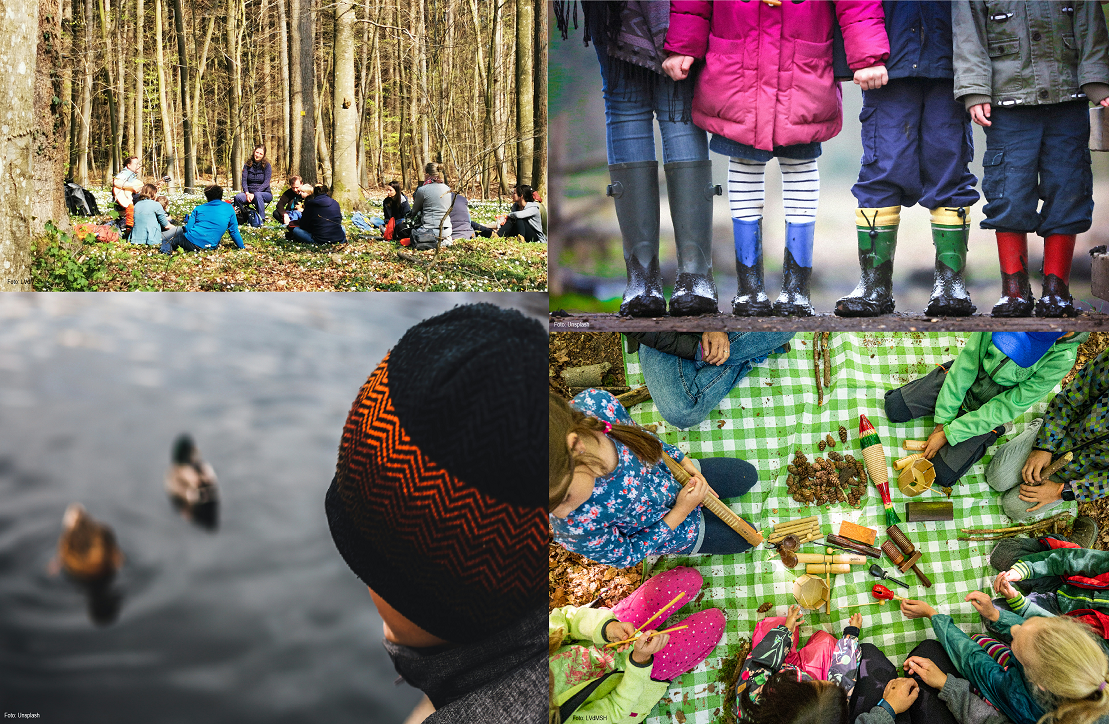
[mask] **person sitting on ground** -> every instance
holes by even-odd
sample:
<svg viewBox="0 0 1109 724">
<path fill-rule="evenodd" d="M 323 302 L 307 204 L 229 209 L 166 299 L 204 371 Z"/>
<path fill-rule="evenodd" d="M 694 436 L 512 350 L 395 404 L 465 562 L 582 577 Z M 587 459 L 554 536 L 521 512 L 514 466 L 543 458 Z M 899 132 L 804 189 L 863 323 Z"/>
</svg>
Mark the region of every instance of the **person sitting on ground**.
<svg viewBox="0 0 1109 724">
<path fill-rule="evenodd" d="M 451 188 L 445 183 L 442 165 L 435 163 L 428 163 L 425 167 L 427 181 L 417 189 L 413 196 L 412 210 L 417 216 L 416 224 L 412 231 L 412 239 L 415 244 L 434 243 L 437 239 L 444 245 L 451 243 L 452 225 L 449 213 L 451 205 Z"/>
<path fill-rule="evenodd" d="M 305 200 L 303 213 L 296 226 L 290 229 L 288 238 L 296 242 L 321 244 L 330 243 L 346 243 L 346 236 L 342 224 L 342 213 L 338 202 L 329 196 L 329 188 L 321 183 L 314 186 L 313 195 Z"/>
<path fill-rule="evenodd" d="M 169 221 L 172 225 L 173 220 L 172 216 L 170 216 L 168 208 L 168 199 L 166 196 L 158 194 L 154 200 L 161 205 L 163 210 L 166 214 Z"/>
<path fill-rule="evenodd" d="M 536 201 L 534 193 L 530 186 L 522 184 L 516 186 L 513 191 L 513 202 L 512 211 L 506 215 L 496 217 L 499 225 L 496 229 L 475 224 L 478 236 L 491 237 L 493 233 L 502 238 L 521 236 L 527 242 L 546 243 L 546 235 L 543 222 L 543 213 L 540 203 Z"/>
<path fill-rule="evenodd" d="M 270 187 L 272 171 L 271 165 L 265 158 L 265 147 L 259 144 L 253 151 L 252 157 L 245 165 L 242 172 L 242 192 L 234 197 L 235 206 L 253 205 L 256 209 L 260 217 L 264 220 L 265 216 L 265 205 L 273 199 Z"/>
<path fill-rule="evenodd" d="M 288 187 L 279 198 L 272 216 L 281 226 L 287 226 L 295 219 L 291 214 L 296 211 L 296 218 L 299 218 L 299 208 L 302 204 L 305 196 L 301 191 L 302 180 L 300 176 L 294 175 L 287 178 Z"/>
<path fill-rule="evenodd" d="M 246 249 L 240 233 L 234 207 L 223 201 L 224 189 L 216 184 L 206 187 L 204 193 L 207 203 L 198 206 L 186 217 L 185 222 L 170 239 L 163 240 L 160 252 L 166 254 L 172 254 L 174 249 L 182 248 L 189 252 L 217 248 L 224 233 L 229 233 L 236 246 L 240 249 Z"/>
<path fill-rule="evenodd" d="M 964 348 L 955 360 L 939 365 L 927 375 L 885 394 L 885 412 L 890 423 L 902 423 L 931 415 L 936 423 L 923 452 L 924 458 L 933 461 L 936 487 L 951 487 L 977 462 L 1005 431 L 1005 427 L 1051 391 L 1073 367 L 1079 345 L 1088 337 L 1088 333 L 1030 332 L 976 332 L 971 334 Z"/>
<path fill-rule="evenodd" d="M 161 245 L 164 241 L 173 237 L 177 232 L 177 228 L 171 224 L 162 205 L 155 200 L 157 193 L 157 187 L 151 184 L 146 184 L 141 187 L 139 201 L 135 204 L 134 213 L 134 227 L 130 236 L 130 242 L 134 244 L 155 245 Z"/>
<path fill-rule="evenodd" d="M 452 229 L 451 234 L 452 239 L 467 239 L 475 237 L 475 231 L 473 227 L 469 211 L 468 200 L 463 194 L 459 193 L 454 196 L 454 200 L 450 210 L 450 220 Z"/>
<path fill-rule="evenodd" d="M 394 225 L 399 225 L 411 211 L 409 200 L 403 193 L 399 183 L 393 179 L 385 188 L 386 195 L 382 202 L 383 213 L 382 217 L 375 217 L 370 220 L 371 225 L 382 228 L 386 227 L 390 220 L 395 220 Z"/>
<path fill-rule="evenodd" d="M 116 210 L 119 214 L 119 218 L 123 221 L 124 235 L 129 234 L 134 226 L 134 195 L 142 190 L 143 184 L 139 176 L 140 164 L 139 157 L 131 156 L 126 159 L 124 166 L 114 178 L 112 184 L 113 196 Z"/>
<path fill-rule="evenodd" d="M 995 454 L 986 471 L 986 482 L 995 490 L 1003 492 L 1002 503 L 1007 515 L 1018 521 L 1047 511 L 1065 501 L 1091 502 L 1109 495 L 1109 349 L 1085 365 L 1068 385 L 1053 398 L 1043 417 L 1032 422 L 1025 431 L 1001 447 Z M 1068 452 L 1074 453 L 1072 460 L 1047 479 L 1043 479 L 1042 472 L 1052 461 Z"/>
<path fill-rule="evenodd" d="M 660 414 L 667 423 L 680 428 L 691 428 L 706 420 L 724 397 L 749 374 L 754 366 L 765 361 L 769 355 L 788 352 L 793 332 L 743 332 L 729 333 L 640 332 L 626 333 L 628 354 L 637 353 L 645 381 Z"/>
</svg>

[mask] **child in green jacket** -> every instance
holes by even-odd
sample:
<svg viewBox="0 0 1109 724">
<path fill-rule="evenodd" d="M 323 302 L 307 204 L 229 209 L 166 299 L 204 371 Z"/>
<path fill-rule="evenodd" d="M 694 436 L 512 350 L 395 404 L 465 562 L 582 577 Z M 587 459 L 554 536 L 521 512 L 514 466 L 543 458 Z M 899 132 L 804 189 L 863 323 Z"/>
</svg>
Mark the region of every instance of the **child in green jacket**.
<svg viewBox="0 0 1109 724">
<path fill-rule="evenodd" d="M 937 486 L 950 486 L 965 474 L 1005 430 L 1005 426 L 1050 392 L 1073 367 L 1079 344 L 1088 337 L 1088 333 L 1026 332 L 974 332 L 956 359 L 939 366 L 927 375 L 886 393 L 885 408 L 888 421 L 898 423 L 932 415 L 936 424 L 922 455 L 934 463 Z"/>
</svg>

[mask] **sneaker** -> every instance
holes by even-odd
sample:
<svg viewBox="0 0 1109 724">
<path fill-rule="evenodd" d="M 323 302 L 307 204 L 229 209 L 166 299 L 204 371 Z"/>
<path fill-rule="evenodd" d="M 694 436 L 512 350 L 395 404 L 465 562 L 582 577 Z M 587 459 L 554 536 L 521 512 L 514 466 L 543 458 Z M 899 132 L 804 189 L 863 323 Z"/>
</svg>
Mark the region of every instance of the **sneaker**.
<svg viewBox="0 0 1109 724">
<path fill-rule="evenodd" d="M 1082 548 L 1088 549 L 1092 548 L 1097 539 L 1099 528 L 1095 520 L 1088 516 L 1082 516 L 1077 518 L 1074 522 L 1071 534 L 1066 538 L 1070 541 L 1078 545 Z"/>
</svg>

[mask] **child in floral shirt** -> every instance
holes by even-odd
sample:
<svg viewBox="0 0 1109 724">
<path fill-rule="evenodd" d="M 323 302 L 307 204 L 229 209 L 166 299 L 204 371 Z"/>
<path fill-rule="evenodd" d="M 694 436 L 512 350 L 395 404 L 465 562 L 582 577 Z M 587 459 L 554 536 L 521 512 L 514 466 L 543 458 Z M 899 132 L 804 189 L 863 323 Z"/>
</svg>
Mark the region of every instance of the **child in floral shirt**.
<svg viewBox="0 0 1109 724">
<path fill-rule="evenodd" d="M 698 466 L 674 446 L 664 443 L 636 424 L 612 394 L 590 388 L 575 397 L 570 406 L 552 393 L 550 397 L 550 474 L 549 505 L 552 533 L 558 543 L 595 561 L 619 567 L 634 565 L 648 555 L 671 553 L 725 554 L 743 552 L 752 546 L 715 516 L 704 516 L 699 507 L 710 487 L 722 500 L 743 495 L 759 481 L 753 465 L 734 458 L 704 458 Z M 661 459 L 664 451 L 690 473 L 692 479 L 683 489 Z"/>
</svg>

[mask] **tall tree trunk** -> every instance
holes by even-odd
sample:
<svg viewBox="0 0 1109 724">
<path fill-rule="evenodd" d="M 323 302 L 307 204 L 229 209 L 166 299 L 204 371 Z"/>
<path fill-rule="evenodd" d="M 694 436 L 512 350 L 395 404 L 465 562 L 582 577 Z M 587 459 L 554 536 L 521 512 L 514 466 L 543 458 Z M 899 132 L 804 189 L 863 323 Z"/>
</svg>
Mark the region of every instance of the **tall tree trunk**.
<svg viewBox="0 0 1109 724">
<path fill-rule="evenodd" d="M 535 144 L 532 177 L 532 185 L 545 200 L 547 193 L 547 122 L 548 27 L 547 0 L 535 0 L 535 95 Z"/>
<path fill-rule="evenodd" d="M 534 63 L 534 6 L 531 0 L 516 0 L 516 38 L 515 61 L 516 93 L 516 130 L 517 134 L 516 155 L 517 183 L 531 184 L 534 148 L 534 79 L 533 75 Z"/>
<path fill-rule="evenodd" d="M 485 112 L 481 131 L 479 135 L 481 172 L 480 179 L 482 188 L 481 195 L 484 200 L 487 195 L 487 191 L 491 191 L 491 175 L 489 171 L 489 146 L 491 142 L 491 116 L 487 97 L 488 89 L 486 81 L 486 70 L 481 40 L 482 34 L 482 27 L 478 10 L 477 0 L 470 0 L 471 13 L 474 25 L 476 42 L 475 47 L 477 59 L 475 71 L 478 83 L 475 89 L 475 108 L 477 108 L 478 93 L 482 93 L 483 105 Z"/>
<path fill-rule="evenodd" d="M 504 146 L 497 135 L 497 129 L 500 124 L 499 111 L 499 96 L 502 84 L 496 63 L 503 46 L 502 39 L 501 16 L 502 0 L 494 0 L 492 24 L 490 35 L 490 50 L 488 60 L 486 95 L 485 99 L 488 142 L 492 145 L 499 181 L 499 191 L 501 195 L 508 195 L 507 177 L 507 165 Z"/>
<path fill-rule="evenodd" d="M 190 116 L 190 99 L 188 94 L 189 80 L 189 69 L 186 48 L 184 28 L 184 17 L 182 0 L 174 0 L 174 23 L 177 36 L 179 71 L 179 93 L 181 108 L 184 160 L 184 185 L 187 191 L 193 190 L 195 183 L 195 155 L 193 146 L 192 127 Z"/>
<path fill-rule="evenodd" d="M 368 166 L 366 148 L 366 109 L 368 90 L 370 79 L 368 69 L 368 62 L 376 50 L 378 33 L 376 27 L 373 28 L 373 37 L 372 44 L 369 37 L 371 22 L 362 22 L 362 35 L 360 51 L 357 97 L 355 103 L 357 110 L 357 137 L 356 141 L 357 157 L 357 170 L 359 185 L 365 187 L 369 187 Z M 368 2 L 365 11 L 368 17 L 370 10 Z"/>
<path fill-rule="evenodd" d="M 355 11 L 351 0 L 335 0 L 334 20 L 333 105 L 333 150 L 332 154 L 333 176 L 333 191 L 332 196 L 346 213 L 362 207 L 357 170 L 358 124 L 359 107 L 355 102 L 354 51 L 354 27 Z"/>
<path fill-rule="evenodd" d="M 282 124 L 281 149 L 284 169 L 287 175 L 292 175 L 293 162 L 291 156 L 291 118 L 292 112 L 290 94 L 289 53 L 288 23 L 286 16 L 286 0 L 276 0 L 278 11 L 278 29 L 277 33 L 279 45 L 279 63 L 281 71 L 282 107 Z"/>
<path fill-rule="evenodd" d="M 171 118 L 167 96 L 167 82 L 165 76 L 165 63 L 163 49 L 163 6 L 164 0 L 156 0 L 155 9 L 155 40 L 159 93 L 159 106 L 163 136 L 163 147 L 162 152 L 163 166 L 157 173 L 161 175 L 172 175 L 176 160 L 175 156 L 176 152 L 173 144 Z M 179 183 L 180 179 L 174 177 L 174 181 Z"/>
<path fill-rule="evenodd" d="M 299 67 L 293 71 L 300 76 L 301 118 L 301 132 L 299 137 L 300 157 L 298 172 L 306 183 L 315 183 L 318 178 L 316 144 L 316 112 L 315 101 L 316 83 L 314 55 L 315 22 L 313 0 L 294 0 L 299 6 L 299 17 L 295 18 L 297 25 L 297 34 L 300 38 Z"/>
<path fill-rule="evenodd" d="M 385 103 L 383 91 L 381 52 L 381 43 L 375 42 L 374 54 L 375 76 L 375 98 L 374 102 L 376 141 L 376 160 L 375 169 L 376 181 L 378 185 L 385 185 L 384 152 L 385 140 L 383 110 Z M 384 31 L 381 30 L 382 42 L 384 42 Z"/>
<path fill-rule="evenodd" d="M 202 106 L 201 90 L 203 77 L 206 69 L 206 64 L 212 36 L 214 31 L 215 15 L 209 15 L 204 41 L 199 53 L 199 58 L 193 82 L 193 99 L 191 103 L 191 123 L 195 134 L 198 127 L 200 110 Z M 207 119 L 204 123 L 207 127 Z"/>
<path fill-rule="evenodd" d="M 81 97 L 81 125 L 80 138 L 78 146 L 78 165 L 77 182 L 86 188 L 89 184 L 90 164 L 90 146 L 94 52 L 92 41 L 93 13 L 93 0 L 85 0 L 84 7 L 85 17 L 83 31 L 85 43 L 85 52 L 83 58 L 83 67 L 84 73 Z"/>
<path fill-rule="evenodd" d="M 419 86 L 420 90 L 419 105 L 413 105 L 413 118 L 420 118 L 421 138 L 421 164 L 434 160 L 431 152 L 428 119 L 429 114 L 438 110 L 432 108 L 428 92 L 428 74 L 426 34 L 427 30 L 425 0 L 417 0 L 418 8 L 417 41 L 416 56 L 419 60 Z"/>
<path fill-rule="evenodd" d="M 0 195 L 0 291 L 31 290 L 30 272 L 31 256 L 32 204 L 36 190 L 32 174 L 34 136 L 36 127 L 35 113 L 36 75 L 33 65 L 39 37 L 37 23 L 32 20 L 39 17 L 38 1 L 33 0 L 7 0 L 0 16 L 0 66 L 7 70 L 5 88 L 0 94 L 0 167 L 6 193 Z"/>
<path fill-rule="evenodd" d="M 228 126 L 230 137 L 230 164 L 231 185 L 233 189 L 240 189 L 242 185 L 243 150 L 242 143 L 242 124 L 243 126 L 241 68 L 240 64 L 241 50 L 239 43 L 239 0 L 227 0 L 227 44 L 228 50 L 227 61 L 230 84 Z"/>
<path fill-rule="evenodd" d="M 110 0 L 102 0 L 100 7 L 101 38 L 106 51 L 106 69 L 108 76 L 106 91 L 109 107 L 112 161 L 109 176 L 116 174 L 121 170 L 121 130 L 117 113 L 116 82 L 116 75 L 113 69 L 114 52 L 109 25 L 111 21 L 111 11 Z"/>
<path fill-rule="evenodd" d="M 303 52 L 311 54 L 312 43 L 311 38 L 303 42 L 300 30 L 302 2 L 311 2 L 311 0 L 290 0 L 289 39 L 291 104 L 290 155 L 291 162 L 290 169 L 293 174 L 300 175 L 303 155 L 302 150 L 306 112 L 304 93 L 305 86 L 301 70 L 302 64 L 302 46 L 306 48 Z"/>
<path fill-rule="evenodd" d="M 51 221 L 58 227 L 65 230 L 71 228 L 65 202 L 63 180 L 65 176 L 67 131 L 61 98 L 63 55 L 63 43 L 58 0 L 44 0 L 38 10 L 38 33 L 37 56 L 34 67 L 35 85 L 33 114 L 36 122 L 33 147 L 32 170 L 34 174 L 34 191 L 31 208 L 32 234 L 44 234 L 46 222 Z"/>
<path fill-rule="evenodd" d="M 127 91 L 126 74 L 124 64 L 124 55 L 129 53 L 125 50 L 126 36 L 124 31 L 126 24 L 124 13 L 124 7 L 125 3 L 121 1 L 117 5 L 116 16 L 113 33 L 114 43 L 116 49 L 115 60 L 117 68 L 116 73 L 118 83 L 117 92 L 117 117 L 118 139 L 120 148 L 121 168 L 125 157 L 131 155 L 127 153 L 128 148 L 125 144 L 125 134 L 129 128 L 127 115 L 132 107 L 127 98 Z M 143 173 L 140 169 L 140 178 Z"/>
<path fill-rule="evenodd" d="M 63 45 L 62 49 L 63 59 L 61 70 L 62 84 L 63 121 L 67 129 L 66 180 L 73 179 L 76 166 L 76 120 L 73 78 L 75 45 L 74 40 L 75 26 L 74 22 L 72 0 L 62 0 L 62 29 Z"/>
<path fill-rule="evenodd" d="M 392 57 L 391 63 L 395 73 L 391 78 L 392 95 L 396 99 L 398 123 L 398 161 L 401 173 L 403 189 L 409 190 L 409 166 L 406 162 L 405 151 L 407 147 L 406 136 L 406 105 L 403 93 L 407 87 L 405 69 L 409 65 L 405 62 L 405 56 L 402 49 L 401 33 L 397 32 L 396 37 L 396 50 Z M 401 23 L 400 0 L 396 2 L 394 27 L 403 27 Z"/>
<path fill-rule="evenodd" d="M 134 132 L 132 142 L 132 152 L 139 157 L 141 164 L 143 157 L 143 119 L 144 85 L 144 0 L 136 0 L 135 49 L 136 56 L 135 79 Z M 156 169 L 152 168 L 151 173 L 157 176 Z"/>
</svg>

